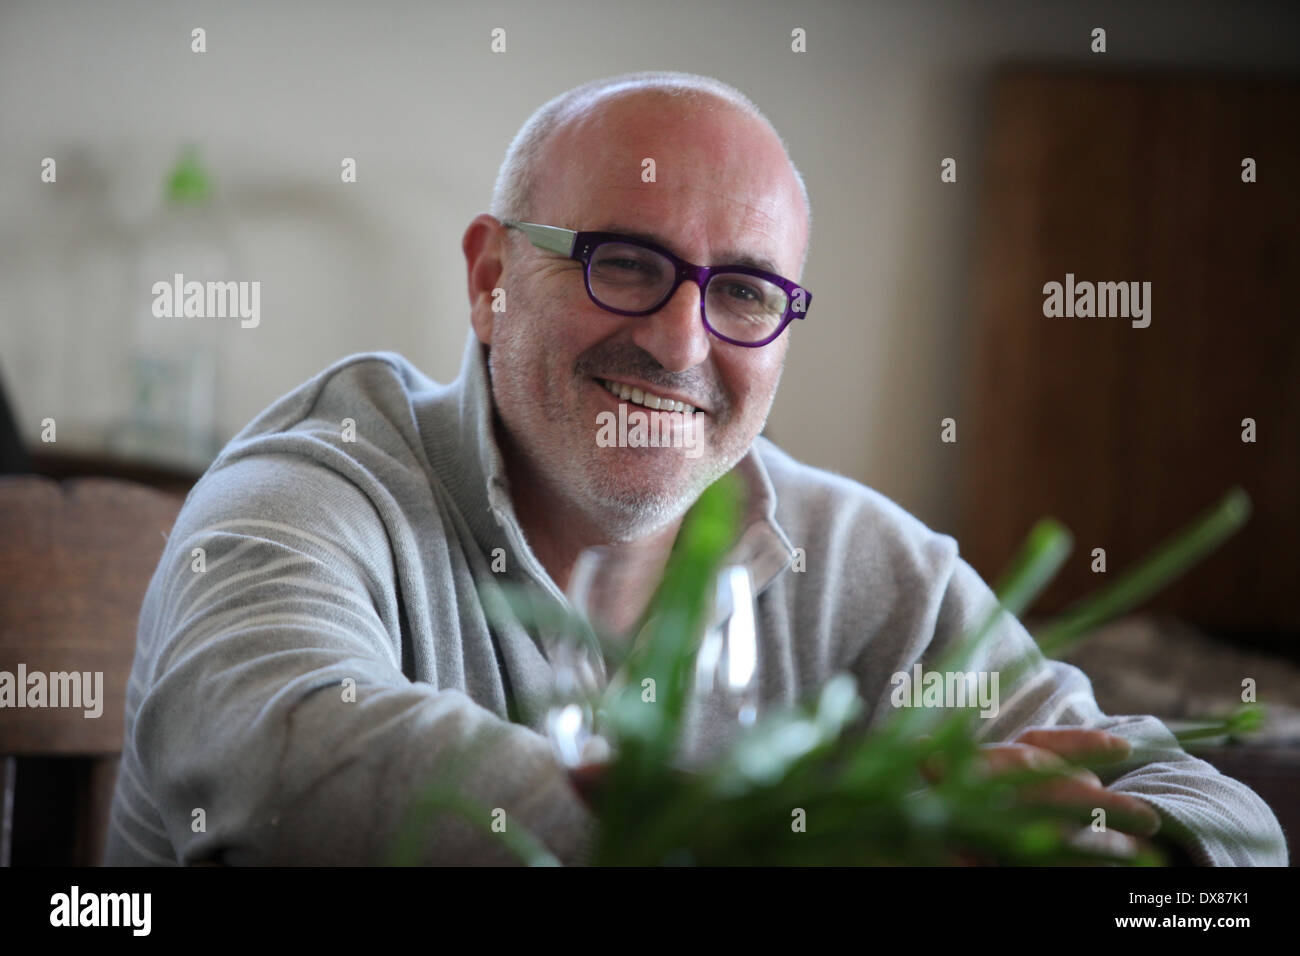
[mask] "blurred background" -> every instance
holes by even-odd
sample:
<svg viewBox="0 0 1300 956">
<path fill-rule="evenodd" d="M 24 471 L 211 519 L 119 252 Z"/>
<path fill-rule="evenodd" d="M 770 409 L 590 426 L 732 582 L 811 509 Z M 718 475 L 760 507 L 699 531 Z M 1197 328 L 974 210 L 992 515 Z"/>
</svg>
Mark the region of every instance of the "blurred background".
<svg viewBox="0 0 1300 956">
<path fill-rule="evenodd" d="M 1186 716 L 1228 706 L 1247 673 L 1275 700 L 1300 706 L 1297 498 L 1300 481 L 1300 338 L 1295 307 L 1300 15 L 1294 3 L 653 2 L 98 3 L 86 1 L 0 5 L 0 378 L 9 409 L 7 468 L 63 480 L 107 474 L 180 495 L 230 437 L 276 398 L 350 352 L 395 349 L 441 382 L 455 377 L 468 328 L 461 232 L 486 207 L 505 146 L 530 112 L 553 95 L 592 78 L 646 68 L 713 74 L 747 92 L 785 137 L 810 190 L 815 220 L 805 279 L 817 306 L 797 329 L 767 434 L 800 460 L 859 479 L 957 541 L 980 573 L 994 579 L 1036 517 L 1052 513 L 1076 532 L 1076 555 L 1042 605 L 1051 611 L 1100 582 L 1091 549 L 1104 547 L 1111 574 L 1238 484 L 1253 497 L 1249 528 L 1117 635 L 1095 641 L 1087 668 L 1107 710 Z M 151 317 L 152 282 L 173 272 L 261 282 L 260 323 L 249 329 L 232 319 L 169 322 Z M 1042 286 L 1069 273 L 1081 281 L 1152 281 L 1152 326 L 1135 330 L 1126 319 L 1044 318 Z M 45 498 L 7 507 L 9 568 L 32 567 L 57 518 L 29 518 L 62 505 Z M 1288 778 L 1279 800 L 1300 804 L 1293 749 Z M 1203 639 L 1193 676 L 1171 676 Z M 1257 162 L 1257 182 L 1241 181 L 1245 156 Z M 356 182 L 341 181 L 343 159 L 356 160 Z M 941 162 L 955 159 L 956 182 L 941 181 Z M 793 30 L 806 31 L 806 52 L 791 51 Z M 492 52 L 493 29 L 504 28 L 505 52 Z M 192 53 L 194 29 L 202 28 L 207 52 Z M 1255 420 L 1255 442 L 1242 441 L 1245 418 Z M 97 504 L 74 522 L 93 528 Z M 146 580 L 158 553 L 138 558 Z"/>
</svg>

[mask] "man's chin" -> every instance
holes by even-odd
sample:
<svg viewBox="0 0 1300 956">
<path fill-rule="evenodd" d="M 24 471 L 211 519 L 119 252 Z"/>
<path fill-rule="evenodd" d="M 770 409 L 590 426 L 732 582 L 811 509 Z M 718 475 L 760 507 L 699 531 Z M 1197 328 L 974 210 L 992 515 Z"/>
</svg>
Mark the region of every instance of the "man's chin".
<svg viewBox="0 0 1300 956">
<path fill-rule="evenodd" d="M 599 514 L 593 515 L 612 540 L 626 542 L 652 533 L 681 517 L 698 496 L 700 490 L 695 487 L 699 476 L 691 475 L 680 482 L 669 484 L 657 481 L 652 485 L 629 478 L 622 480 L 607 474 L 589 487 L 588 504 Z"/>
</svg>

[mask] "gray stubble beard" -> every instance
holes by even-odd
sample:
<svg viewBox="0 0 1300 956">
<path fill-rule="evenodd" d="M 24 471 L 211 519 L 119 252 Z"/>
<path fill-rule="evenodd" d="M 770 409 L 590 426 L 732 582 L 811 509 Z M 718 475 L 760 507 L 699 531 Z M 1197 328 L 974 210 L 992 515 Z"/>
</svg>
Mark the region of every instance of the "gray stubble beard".
<svg viewBox="0 0 1300 956">
<path fill-rule="evenodd" d="M 500 345 L 488 349 L 490 388 L 502 423 L 510 433 L 510 440 L 517 450 L 528 457 L 530 471 L 546 484 L 547 493 L 563 499 L 579 511 L 612 543 L 629 543 L 650 535 L 682 516 L 708 486 L 734 467 L 749 449 L 743 449 L 734 462 L 719 461 L 709 470 L 696 476 L 681 494 L 655 492 L 629 493 L 625 487 L 608 480 L 595 441 L 596 422 L 591 422 L 592 443 L 579 457 L 564 455 L 557 461 L 528 439 L 537 430 L 522 422 L 526 435 L 518 434 L 500 414 L 496 393 L 498 379 L 495 364 L 495 354 Z M 565 427 L 582 428 L 582 422 L 572 422 L 570 415 L 552 416 L 546 413 L 551 418 L 562 417 Z M 667 448 L 656 450 L 662 453 L 682 454 L 682 449 Z M 607 449 L 616 454 L 624 449 Z"/>
</svg>

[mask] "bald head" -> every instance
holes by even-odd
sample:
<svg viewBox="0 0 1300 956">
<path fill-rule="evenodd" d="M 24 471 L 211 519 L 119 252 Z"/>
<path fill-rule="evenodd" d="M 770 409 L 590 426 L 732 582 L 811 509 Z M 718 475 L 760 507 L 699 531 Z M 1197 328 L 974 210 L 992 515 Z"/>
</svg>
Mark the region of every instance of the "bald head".
<svg viewBox="0 0 1300 956">
<path fill-rule="evenodd" d="M 553 199 L 562 180 L 620 177 L 624 188 L 633 187 L 632 172 L 639 178 L 643 157 L 656 160 L 656 181 L 692 189 L 725 188 L 728 162 L 722 163 L 717 177 L 701 177 L 700 171 L 713 164 L 685 159 L 736 158 L 746 161 L 762 156 L 769 168 L 781 167 L 783 182 L 769 184 L 781 192 L 795 191 L 803 236 L 797 264 L 782 271 L 796 280 L 802 276 L 811 221 L 811 207 L 804 181 L 791 160 L 784 141 L 750 99 L 737 89 L 712 78 L 683 73 L 643 72 L 594 81 L 557 96 L 534 112 L 514 137 L 498 174 L 490 210 L 498 218 L 557 223 L 556 214 L 575 227 L 595 228 L 572 218 L 577 210 L 565 209 L 547 215 L 542 209 L 554 209 Z M 736 197 L 763 204 L 766 196 Z M 631 158 L 637 162 L 631 170 L 622 168 Z M 683 182 L 686 169 L 694 182 Z"/>
</svg>

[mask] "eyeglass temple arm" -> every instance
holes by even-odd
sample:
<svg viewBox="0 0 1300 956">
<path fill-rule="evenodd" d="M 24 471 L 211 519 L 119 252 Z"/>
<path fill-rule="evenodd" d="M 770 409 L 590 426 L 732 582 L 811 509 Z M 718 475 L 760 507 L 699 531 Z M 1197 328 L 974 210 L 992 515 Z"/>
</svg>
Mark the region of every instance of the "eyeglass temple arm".
<svg viewBox="0 0 1300 956">
<path fill-rule="evenodd" d="M 539 248 L 558 253 L 567 256 L 571 255 L 577 236 L 576 231 L 555 227 L 512 220 L 503 220 L 503 225 L 519 229 L 527 235 L 532 243 Z"/>
</svg>

